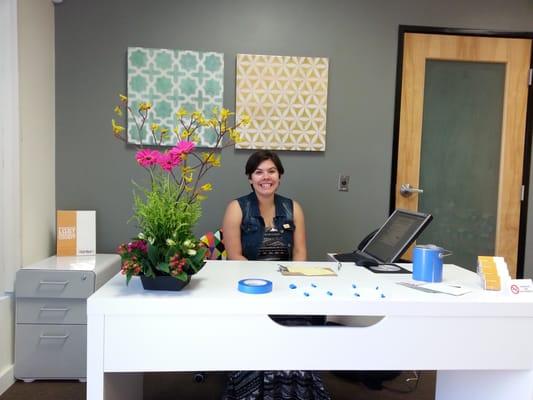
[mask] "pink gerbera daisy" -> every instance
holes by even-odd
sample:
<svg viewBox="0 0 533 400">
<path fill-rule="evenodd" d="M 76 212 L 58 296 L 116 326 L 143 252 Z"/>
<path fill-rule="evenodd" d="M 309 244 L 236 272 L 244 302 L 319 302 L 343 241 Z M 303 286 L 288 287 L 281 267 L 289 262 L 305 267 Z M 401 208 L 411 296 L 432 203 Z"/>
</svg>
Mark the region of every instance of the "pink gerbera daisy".
<svg viewBox="0 0 533 400">
<path fill-rule="evenodd" d="M 166 152 L 162 154 L 161 153 L 158 159 L 158 163 L 161 168 L 166 171 L 170 171 L 175 167 L 181 163 L 181 157 L 175 155 L 170 152 Z"/>
<path fill-rule="evenodd" d="M 136 154 L 136 159 L 139 165 L 145 168 L 147 168 L 154 165 L 158 163 L 158 160 L 160 156 L 160 154 L 158 151 L 154 150 L 146 149 L 142 149 L 144 150 L 139 150 Z"/>
<path fill-rule="evenodd" d="M 194 149 L 195 147 L 195 143 L 191 141 L 184 140 L 179 142 L 173 148 L 171 151 L 180 154 L 187 154 L 191 153 Z"/>
</svg>

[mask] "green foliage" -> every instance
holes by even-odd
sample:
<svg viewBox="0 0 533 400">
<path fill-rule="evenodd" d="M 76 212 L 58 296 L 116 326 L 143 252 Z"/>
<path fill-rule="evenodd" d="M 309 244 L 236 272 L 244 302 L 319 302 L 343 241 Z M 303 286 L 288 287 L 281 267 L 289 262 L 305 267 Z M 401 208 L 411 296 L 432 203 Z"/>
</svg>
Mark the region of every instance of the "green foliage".
<svg viewBox="0 0 533 400">
<path fill-rule="evenodd" d="M 168 238 L 175 241 L 179 239 L 183 241 L 187 239 L 194 239 L 192 229 L 201 216 L 201 206 L 198 201 L 189 202 L 186 198 L 180 196 L 180 188 L 173 184 L 170 180 L 168 176 L 155 176 L 153 180 L 151 190 L 144 189 L 137 186 L 138 190 L 143 194 L 135 193 L 134 198 L 134 208 L 135 212 L 133 218 L 137 223 L 140 230 L 149 242 L 158 246 L 166 244 Z"/>
<path fill-rule="evenodd" d="M 201 214 L 201 207 L 198 200 L 192 201 L 180 196 L 179 188 L 171 182 L 167 176 L 155 176 L 152 181 L 152 186 L 150 190 L 137 186 L 137 190 L 134 196 L 134 213 L 133 217 L 141 232 L 138 237 L 126 244 L 119 245 L 119 253 L 122 259 L 122 270 L 129 282 L 132 276 L 142 274 L 148 277 L 154 277 L 160 275 L 170 275 L 185 282 L 189 275 L 197 273 L 203 266 L 207 249 L 201 246 L 192 231 Z"/>
</svg>

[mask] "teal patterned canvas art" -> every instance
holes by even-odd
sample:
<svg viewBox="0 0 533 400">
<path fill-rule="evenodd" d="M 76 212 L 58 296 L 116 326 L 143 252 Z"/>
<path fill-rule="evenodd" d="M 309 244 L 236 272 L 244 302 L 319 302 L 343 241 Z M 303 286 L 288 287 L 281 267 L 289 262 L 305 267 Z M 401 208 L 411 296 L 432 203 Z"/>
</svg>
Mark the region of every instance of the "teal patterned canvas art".
<svg viewBox="0 0 533 400">
<path fill-rule="evenodd" d="M 128 49 L 128 105 L 135 113 L 141 102 L 150 102 L 153 106 L 148 123 L 139 134 L 133 117 L 128 114 L 128 141 L 132 143 L 154 144 L 149 129 L 151 124 L 155 123 L 169 130 L 170 136 L 161 143 L 168 146 L 174 145 L 178 138 L 171 132 L 177 125 L 176 111 L 181 107 L 189 112 L 202 111 L 208 119 L 214 107 L 222 108 L 223 102 L 223 80 L 224 62 L 223 53 L 190 51 L 185 50 L 153 49 L 134 47 Z M 215 136 L 211 129 L 207 129 L 200 127 L 197 132 L 200 136 L 199 147 L 215 147 Z"/>
</svg>

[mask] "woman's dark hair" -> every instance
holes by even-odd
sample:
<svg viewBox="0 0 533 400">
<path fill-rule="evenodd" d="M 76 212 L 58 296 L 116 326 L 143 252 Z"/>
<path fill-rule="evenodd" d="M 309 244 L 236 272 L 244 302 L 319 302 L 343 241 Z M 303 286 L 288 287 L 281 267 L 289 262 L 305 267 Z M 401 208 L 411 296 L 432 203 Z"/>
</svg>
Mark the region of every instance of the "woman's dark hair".
<svg viewBox="0 0 533 400">
<path fill-rule="evenodd" d="M 276 167 L 280 176 L 284 174 L 284 169 L 280 159 L 276 153 L 271 151 L 265 150 L 259 150 L 250 155 L 245 167 L 245 173 L 250 180 L 252 174 L 258 167 L 261 163 L 267 160 L 271 160 Z"/>
</svg>

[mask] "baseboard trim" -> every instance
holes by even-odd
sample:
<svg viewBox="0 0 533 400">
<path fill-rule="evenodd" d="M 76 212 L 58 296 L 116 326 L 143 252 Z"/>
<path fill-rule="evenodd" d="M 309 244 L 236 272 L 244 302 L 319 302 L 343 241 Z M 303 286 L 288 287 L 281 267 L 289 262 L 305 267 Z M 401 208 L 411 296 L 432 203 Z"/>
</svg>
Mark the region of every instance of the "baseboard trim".
<svg viewBox="0 0 533 400">
<path fill-rule="evenodd" d="M 14 365 L 11 365 L 4 369 L 5 370 L 0 371 L 0 395 L 1 395 L 15 382 L 14 375 Z"/>
</svg>

